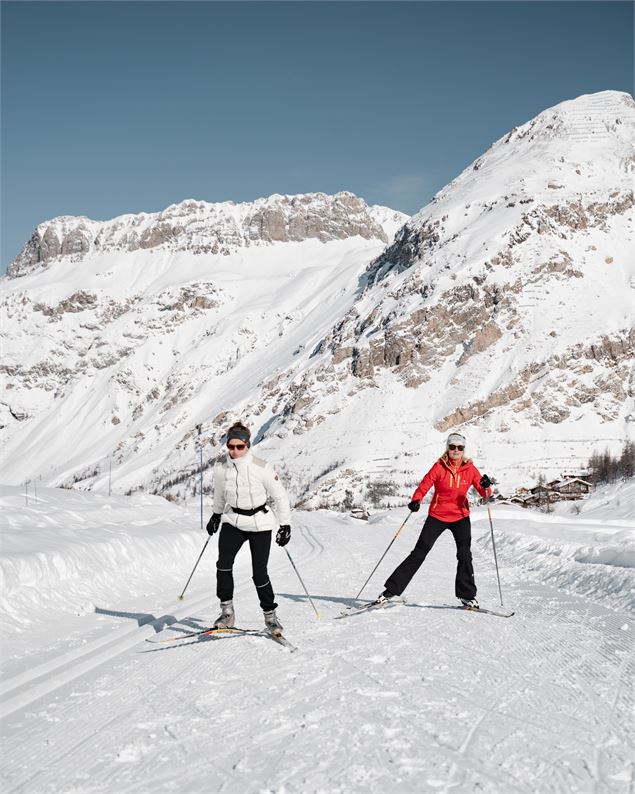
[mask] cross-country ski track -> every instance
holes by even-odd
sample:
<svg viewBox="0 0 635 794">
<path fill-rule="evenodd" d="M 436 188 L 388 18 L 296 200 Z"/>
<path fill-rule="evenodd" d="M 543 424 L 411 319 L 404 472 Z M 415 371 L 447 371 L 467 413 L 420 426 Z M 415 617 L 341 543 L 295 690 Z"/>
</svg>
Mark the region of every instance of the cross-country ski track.
<svg viewBox="0 0 635 794">
<path fill-rule="evenodd" d="M 387 545 L 404 512 L 389 512 L 373 525 L 324 513 L 297 513 L 290 550 L 322 618 L 318 621 L 285 554 L 274 548 L 270 570 L 286 635 L 300 650 L 292 654 L 264 636 L 228 635 L 186 639 L 171 644 L 146 642 L 208 626 L 218 612 L 212 576 L 215 544 L 182 603 L 171 583 L 146 622 L 140 621 L 133 598 L 127 614 L 120 610 L 115 630 L 57 654 L 3 679 L 0 691 L 3 720 L 3 792 L 42 794 L 110 792 L 217 792 L 225 794 L 323 794 L 355 792 L 633 792 L 634 718 L 633 613 L 614 609 L 541 581 L 539 571 L 522 568 L 502 543 L 499 558 L 505 605 L 517 611 L 510 619 L 443 608 L 453 603 L 454 549 L 450 533 L 444 533 L 405 594 L 408 604 L 333 621 L 346 608 Z M 487 521 L 481 510 L 474 524 L 474 562 L 481 604 L 497 606 L 498 594 Z M 245 550 L 236 571 L 237 626 L 262 628 Z M 362 596 L 375 598 L 390 570 L 413 546 L 421 521 L 397 540 Z M 107 615 L 109 604 L 96 604 Z"/>
</svg>

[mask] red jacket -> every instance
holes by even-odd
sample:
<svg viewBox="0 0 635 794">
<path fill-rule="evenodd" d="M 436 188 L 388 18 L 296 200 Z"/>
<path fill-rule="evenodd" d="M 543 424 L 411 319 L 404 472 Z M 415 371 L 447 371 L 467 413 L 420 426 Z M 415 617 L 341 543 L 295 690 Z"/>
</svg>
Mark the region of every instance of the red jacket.
<svg viewBox="0 0 635 794">
<path fill-rule="evenodd" d="M 455 522 L 469 515 L 469 503 L 467 497 L 468 490 L 473 486 L 482 497 L 486 497 L 488 492 L 480 486 L 481 475 L 470 460 L 464 460 L 456 467 L 444 456 L 438 460 L 424 477 L 414 493 L 412 499 L 420 502 L 433 485 L 434 493 L 429 510 L 429 515 L 442 521 Z"/>
</svg>

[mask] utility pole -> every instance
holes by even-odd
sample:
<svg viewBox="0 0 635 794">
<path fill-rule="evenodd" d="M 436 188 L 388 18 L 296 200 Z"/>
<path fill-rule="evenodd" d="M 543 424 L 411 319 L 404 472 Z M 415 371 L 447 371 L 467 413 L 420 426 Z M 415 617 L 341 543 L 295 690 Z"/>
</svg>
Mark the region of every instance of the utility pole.
<svg viewBox="0 0 635 794">
<path fill-rule="evenodd" d="M 203 466 L 202 443 L 202 424 L 197 425 L 199 447 L 200 459 L 200 519 L 201 529 L 203 529 Z"/>
</svg>

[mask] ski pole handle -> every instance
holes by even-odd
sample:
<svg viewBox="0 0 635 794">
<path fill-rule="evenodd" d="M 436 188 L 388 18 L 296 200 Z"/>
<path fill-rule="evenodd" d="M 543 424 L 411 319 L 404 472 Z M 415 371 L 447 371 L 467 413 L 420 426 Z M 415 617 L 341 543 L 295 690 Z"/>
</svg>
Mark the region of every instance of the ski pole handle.
<svg viewBox="0 0 635 794">
<path fill-rule="evenodd" d="M 394 542 L 402 531 L 412 512 L 409 512 L 406 518 L 396 532 L 386 550 L 367 579 L 357 595 L 355 599 L 358 599 L 375 572 L 388 552 Z"/>
<path fill-rule="evenodd" d="M 198 558 L 182 592 L 178 597 L 179 600 L 183 600 L 185 592 L 199 563 L 211 538 L 212 536 L 208 537 L 200 554 Z"/>
</svg>

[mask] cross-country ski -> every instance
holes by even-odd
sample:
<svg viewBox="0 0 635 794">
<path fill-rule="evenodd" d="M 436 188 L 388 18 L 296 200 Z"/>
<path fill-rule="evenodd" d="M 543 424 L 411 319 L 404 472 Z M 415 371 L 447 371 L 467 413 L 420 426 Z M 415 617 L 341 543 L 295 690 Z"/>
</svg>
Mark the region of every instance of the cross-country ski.
<svg viewBox="0 0 635 794">
<path fill-rule="evenodd" d="M 462 611 L 474 612 L 489 615 L 503 617 L 511 617 L 515 615 L 515 611 L 503 608 L 504 607 L 487 607 L 480 605 L 477 607 L 472 607 L 461 605 L 447 605 L 446 603 L 445 607 Z"/>
<path fill-rule="evenodd" d="M 341 612 L 340 614 L 335 616 L 335 619 L 340 619 L 372 611 L 385 609 L 396 606 L 405 604 L 406 600 L 402 598 L 395 598 L 390 600 L 384 599 L 378 599 L 358 607 L 349 607 Z"/>
<path fill-rule="evenodd" d="M 168 637 L 158 638 L 147 638 L 146 642 L 153 644 L 160 644 L 176 642 L 196 638 L 202 638 L 207 636 L 238 635 L 265 636 L 265 632 L 261 630 L 249 629 L 244 629 L 236 627 L 228 628 L 216 628 L 211 627 L 191 632 L 187 632 L 175 634 Z"/>
</svg>

